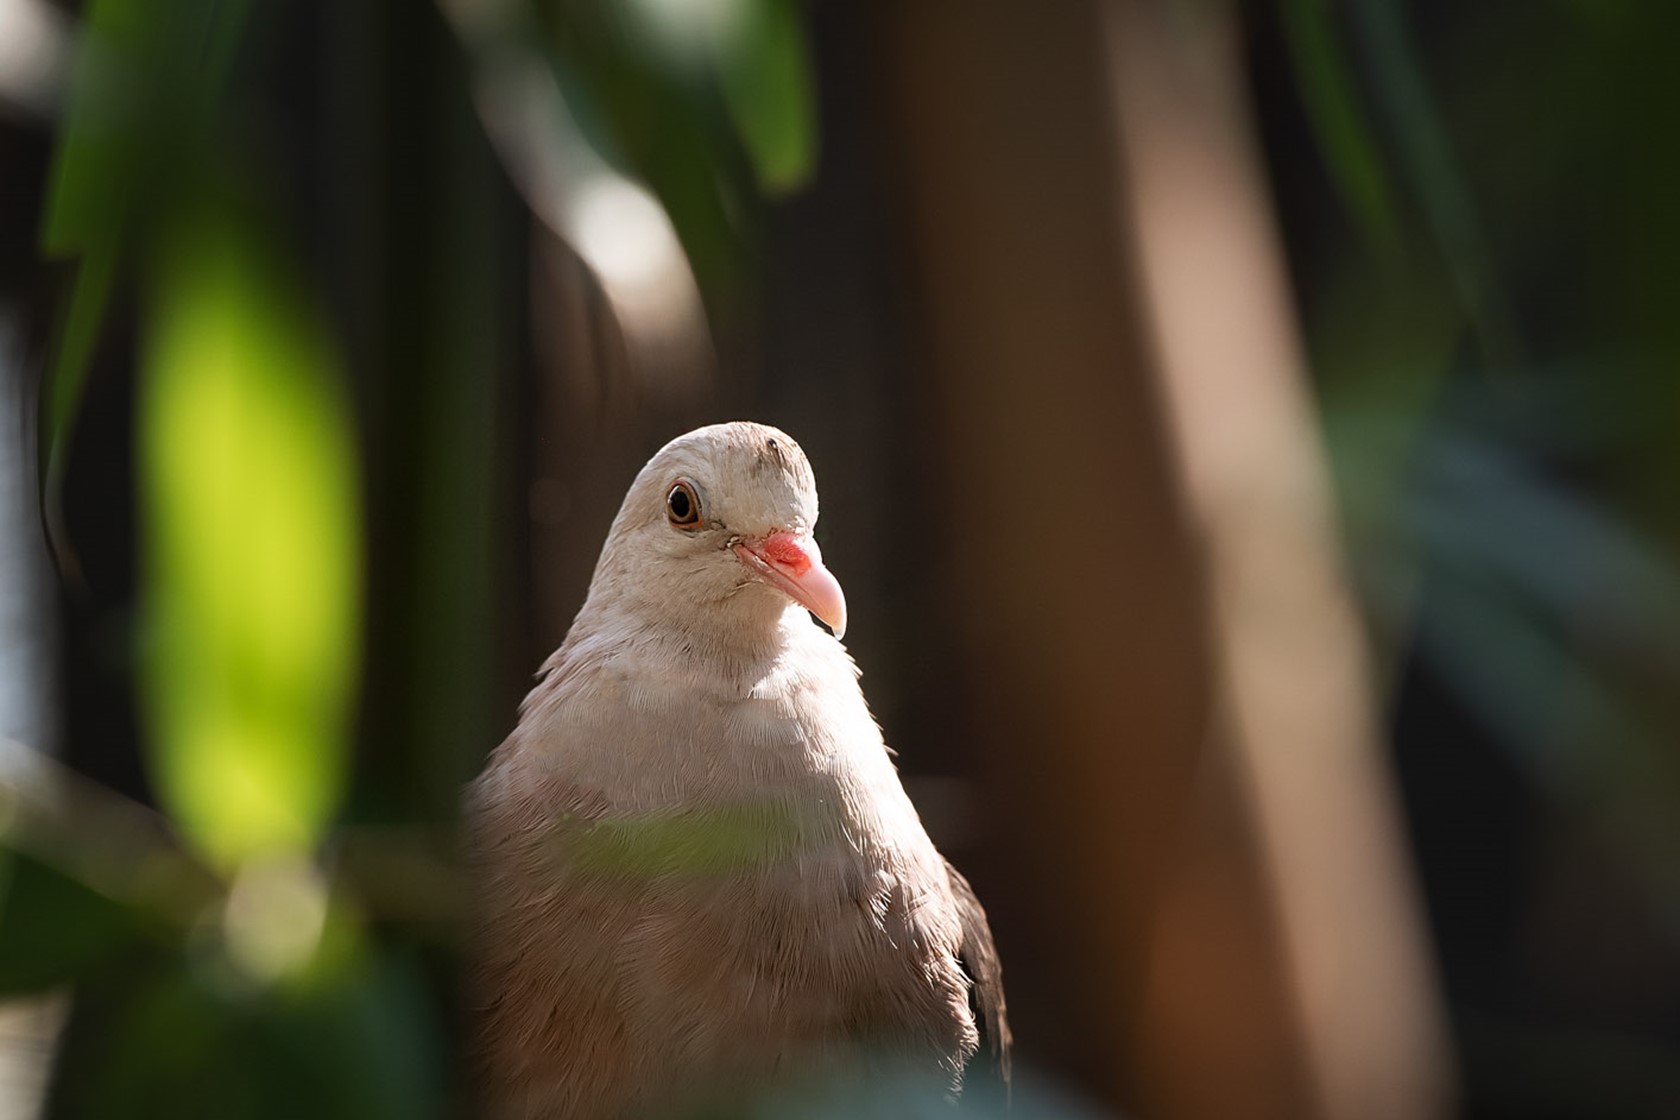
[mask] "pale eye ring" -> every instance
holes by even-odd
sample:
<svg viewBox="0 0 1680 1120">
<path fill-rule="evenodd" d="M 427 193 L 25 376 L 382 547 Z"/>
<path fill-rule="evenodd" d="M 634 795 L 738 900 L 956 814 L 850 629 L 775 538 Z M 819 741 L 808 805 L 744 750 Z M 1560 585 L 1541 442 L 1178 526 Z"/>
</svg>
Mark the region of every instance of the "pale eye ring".
<svg viewBox="0 0 1680 1120">
<path fill-rule="evenodd" d="M 679 479 L 672 486 L 667 495 L 666 502 L 668 519 L 673 526 L 686 529 L 696 527 L 701 520 L 700 500 L 692 483 L 685 479 Z"/>
</svg>

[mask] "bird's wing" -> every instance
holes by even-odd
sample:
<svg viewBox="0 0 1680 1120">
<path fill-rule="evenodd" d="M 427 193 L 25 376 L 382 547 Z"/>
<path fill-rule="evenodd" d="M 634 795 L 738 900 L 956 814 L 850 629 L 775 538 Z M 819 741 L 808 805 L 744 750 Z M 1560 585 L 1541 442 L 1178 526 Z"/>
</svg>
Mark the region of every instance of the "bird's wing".
<svg viewBox="0 0 1680 1120">
<path fill-rule="evenodd" d="M 1008 1023 L 1005 997 L 1001 975 L 1001 965 L 984 909 L 966 878 L 947 862 L 946 866 L 961 926 L 962 938 L 961 959 L 973 982 L 973 996 L 984 1022 L 985 1032 L 1003 1080 L 1007 1083 L 1010 1079 L 1012 1036 Z"/>
<path fill-rule="evenodd" d="M 605 803 L 599 792 L 541 764 L 517 739 L 510 739 L 470 791 L 466 814 L 474 893 L 475 951 L 468 982 L 477 1010 L 475 1057 L 489 1115 L 503 1117 L 618 1115 L 634 1096 L 641 1079 L 635 1068 L 635 1038 L 627 1031 L 615 986 L 614 951 L 634 925 L 640 906 L 635 891 L 614 890 L 574 875 L 566 839 L 604 815 Z"/>
</svg>

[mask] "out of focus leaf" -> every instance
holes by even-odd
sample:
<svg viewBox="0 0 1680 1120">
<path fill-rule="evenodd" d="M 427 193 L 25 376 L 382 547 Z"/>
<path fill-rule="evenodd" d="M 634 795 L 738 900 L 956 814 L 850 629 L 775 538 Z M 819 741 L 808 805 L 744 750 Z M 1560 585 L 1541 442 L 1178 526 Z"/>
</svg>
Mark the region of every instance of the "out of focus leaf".
<svg viewBox="0 0 1680 1120">
<path fill-rule="evenodd" d="M 342 1117 L 346 1120 L 381 1117 L 423 1120 L 445 1114 L 447 1102 L 444 1072 L 449 1066 L 437 1043 L 443 1031 L 424 995 L 424 975 L 401 955 L 391 955 L 377 961 L 361 957 L 353 967 L 312 990 L 284 997 L 265 1021 L 264 1050 L 251 1058 L 292 1081 L 290 1108 L 269 1108 L 264 1114 L 280 1118 L 306 1113 L 317 1118 Z M 276 1096 L 284 1101 L 288 1091 L 275 1085 Z"/>
<path fill-rule="evenodd" d="M 1283 6 L 1284 29 L 1301 94 L 1320 149 L 1339 192 L 1369 241 L 1383 248 L 1392 245 L 1398 235 L 1398 219 L 1383 160 L 1361 107 L 1345 56 L 1337 40 L 1328 0 L 1287 0 Z"/>
<path fill-rule="evenodd" d="M 82 15 L 71 94 L 58 142 L 41 232 L 42 251 L 49 257 L 80 258 L 43 397 L 41 447 L 50 531 L 61 552 L 66 546 L 57 511 L 66 450 L 130 225 L 137 210 L 178 184 L 187 152 L 206 131 L 204 123 L 214 114 L 245 24 L 250 0 L 168 0 L 148 5 L 129 0 L 91 0 Z"/>
<path fill-rule="evenodd" d="M 442 1115 L 448 1102 L 444 1073 L 449 1065 L 438 1051 L 439 1025 L 425 999 L 420 971 L 396 967 L 393 961 L 362 958 L 318 987 L 257 990 L 240 987 L 201 960 L 175 958 L 131 982 L 104 1011 L 111 1027 L 95 1045 L 77 1055 L 88 1064 L 67 1072 L 81 1075 L 63 1085 L 63 1115 L 96 1116 L 112 1120 L 206 1116 L 261 1120 L 291 1120 L 302 1115 L 317 1120 L 425 1120 Z"/>
<path fill-rule="evenodd" d="M 177 959 L 139 971 L 110 990 L 95 993 L 105 1026 L 96 1037 L 67 1053 L 56 1098 L 56 1115 L 93 1116 L 112 1119 L 190 1115 L 251 1116 L 259 1098 L 224 1054 L 247 1034 L 244 1015 L 232 1015 L 216 1001 L 212 992 Z"/>
<path fill-rule="evenodd" d="M 26 854 L 16 851 L 0 853 L 0 971 L 0 997 L 36 992 L 67 984 L 83 976 L 88 969 L 113 954 L 138 931 L 133 917 L 121 905 Z"/>
<path fill-rule="evenodd" d="M 1405 15 L 1398 0 L 1351 0 L 1345 7 L 1359 35 L 1375 94 L 1398 150 L 1397 167 L 1403 172 L 1447 264 L 1449 277 L 1466 315 L 1475 326 L 1490 368 L 1504 371 L 1517 367 L 1521 343 L 1493 258 L 1484 237 L 1470 191 L 1461 174 L 1431 90 L 1416 57 Z"/>
<path fill-rule="evenodd" d="M 1516 764 L 1548 805 L 1584 825 L 1641 886 L 1671 931 L 1680 931 L 1680 898 L 1671 869 L 1680 858 L 1680 837 L 1671 808 L 1680 792 L 1680 769 L 1661 730 L 1661 710 L 1650 706 L 1620 667 L 1632 662 L 1668 674 L 1680 661 L 1680 576 L 1661 552 L 1602 509 L 1548 480 L 1535 466 L 1496 442 L 1451 429 L 1418 446 L 1424 473 L 1388 512 L 1404 523 L 1395 529 L 1421 556 L 1393 546 L 1369 553 L 1361 567 L 1368 599 L 1378 613 L 1405 619 L 1416 647 Z M 1589 435 L 1595 421 L 1579 408 L 1571 416 L 1572 436 Z M 1367 424 L 1369 442 L 1387 438 Z"/>
<path fill-rule="evenodd" d="M 54 256 L 79 253 L 115 243 L 137 204 L 146 201 L 157 180 L 176 181 L 182 168 L 169 157 L 204 136 L 215 113 L 247 20 L 250 0 L 167 0 L 143 4 L 132 0 L 91 0 L 82 19 L 72 95 L 59 141 L 42 234 L 43 249 Z"/>
<path fill-rule="evenodd" d="M 147 143 L 146 129 L 159 115 L 149 111 L 144 86 L 148 34 L 152 29 L 131 0 L 93 0 L 84 13 L 71 95 L 59 138 L 41 233 L 42 250 L 49 257 L 80 257 L 42 398 L 40 439 L 41 480 L 50 539 L 62 563 L 70 552 L 59 506 L 68 443 L 109 300 L 123 228 L 144 157 L 156 145 Z"/>
<path fill-rule="evenodd" d="M 731 46 L 723 55 L 720 75 L 728 112 L 753 163 L 760 187 L 768 195 L 786 194 L 805 186 L 816 168 L 816 127 L 808 49 L 798 0 L 754 0 L 742 6 L 741 25 Z"/>
<path fill-rule="evenodd" d="M 151 274 L 140 433 L 146 524 L 146 613 L 150 643 L 143 671 L 154 771 L 162 799 L 189 839 L 224 869 L 262 851 L 305 849 L 317 839 L 344 791 L 346 731 L 358 645 L 360 544 L 357 527 L 357 481 L 349 418 L 333 350 L 290 277 L 244 222 L 204 207 L 162 237 Z"/>
</svg>

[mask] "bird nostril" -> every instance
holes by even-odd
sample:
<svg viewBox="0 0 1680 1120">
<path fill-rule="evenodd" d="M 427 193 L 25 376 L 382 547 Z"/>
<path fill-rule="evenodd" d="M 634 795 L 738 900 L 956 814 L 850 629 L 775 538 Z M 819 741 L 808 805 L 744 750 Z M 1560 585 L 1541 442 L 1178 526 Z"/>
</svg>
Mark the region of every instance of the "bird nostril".
<svg viewBox="0 0 1680 1120">
<path fill-rule="evenodd" d="M 792 535 L 782 534 L 774 534 L 762 544 L 762 553 L 768 559 L 796 574 L 803 574 L 811 568 L 812 560 L 806 549 Z"/>
</svg>

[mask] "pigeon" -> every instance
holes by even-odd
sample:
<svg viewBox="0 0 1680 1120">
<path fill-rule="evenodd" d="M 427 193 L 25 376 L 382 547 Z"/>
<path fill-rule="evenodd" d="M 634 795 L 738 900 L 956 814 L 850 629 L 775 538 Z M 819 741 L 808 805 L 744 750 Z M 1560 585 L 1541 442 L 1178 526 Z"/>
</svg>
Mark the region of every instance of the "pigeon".
<svg viewBox="0 0 1680 1120">
<path fill-rule="evenodd" d="M 467 791 L 467 833 L 474 893 L 476 1043 L 486 1107 L 493 1117 L 574 1120 L 675 1115 L 795 1079 L 916 1068 L 936 1078 L 953 1097 L 984 1032 L 1006 1081 L 1010 1040 L 1000 966 L 986 916 L 969 883 L 936 850 L 905 792 L 844 645 L 846 600 L 811 534 L 819 511 L 813 472 L 800 446 L 780 429 L 736 421 L 697 429 L 666 444 L 638 474 L 612 524 L 581 611 L 521 707 L 518 724 Z"/>
</svg>

